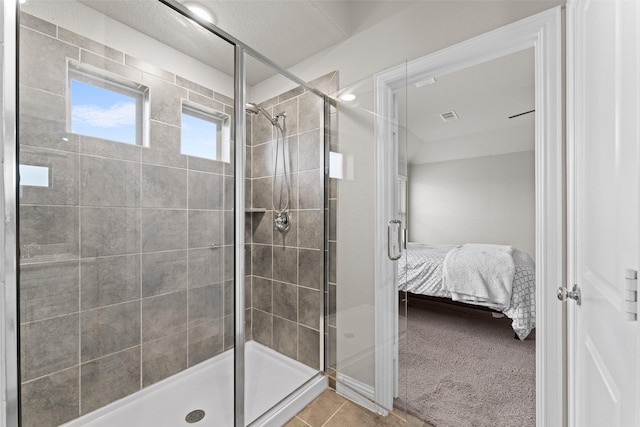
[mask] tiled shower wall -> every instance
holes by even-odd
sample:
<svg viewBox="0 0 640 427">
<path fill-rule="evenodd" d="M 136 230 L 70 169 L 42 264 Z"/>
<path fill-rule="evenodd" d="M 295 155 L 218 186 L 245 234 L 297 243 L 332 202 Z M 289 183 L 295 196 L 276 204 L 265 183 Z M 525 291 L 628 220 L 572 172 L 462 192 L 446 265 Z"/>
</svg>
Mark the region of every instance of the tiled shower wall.
<svg viewBox="0 0 640 427">
<path fill-rule="evenodd" d="M 187 100 L 232 115 L 232 100 L 218 93 L 33 16 L 21 14 L 19 163 L 49 167 L 49 187 L 20 187 L 20 297 L 22 402 L 23 426 L 47 427 L 64 423 L 220 353 L 233 345 L 233 165 L 180 154 L 181 100 Z M 66 120 L 67 63 L 70 59 L 149 87 L 150 135 L 148 146 L 135 146 L 67 133 Z M 310 234 L 308 246 L 318 246 L 317 236 Z M 314 221 L 316 212 L 304 215 L 305 221 Z M 302 332 L 303 339 L 318 328 Z"/>
<path fill-rule="evenodd" d="M 266 212 L 247 214 L 251 232 L 246 236 L 251 248 L 251 330 L 253 339 L 316 369 L 320 369 L 320 323 L 325 320 L 321 309 L 324 296 L 325 219 L 324 136 L 324 102 L 319 96 L 300 87 L 270 99 L 260 105 L 273 116 L 285 111 L 291 169 L 291 229 L 283 234 L 274 227 L 272 197 L 273 151 L 278 132 L 263 115 L 252 116 L 248 150 L 251 165 L 250 180 L 251 193 L 250 206 L 254 208 L 265 208 Z M 325 93 L 334 93 L 328 89 L 337 84 L 337 71 L 309 83 Z"/>
</svg>

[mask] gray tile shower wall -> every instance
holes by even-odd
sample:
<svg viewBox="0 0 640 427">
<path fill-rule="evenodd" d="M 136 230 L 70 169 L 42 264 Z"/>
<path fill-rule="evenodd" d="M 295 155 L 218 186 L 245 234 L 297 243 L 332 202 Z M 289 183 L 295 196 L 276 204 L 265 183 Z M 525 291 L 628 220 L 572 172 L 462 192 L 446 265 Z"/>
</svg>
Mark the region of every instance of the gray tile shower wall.
<svg viewBox="0 0 640 427">
<path fill-rule="evenodd" d="M 251 116 L 251 139 L 247 140 L 247 149 L 251 163 L 251 208 L 266 208 L 266 213 L 247 214 L 247 221 L 250 225 L 251 259 L 251 326 L 253 339 L 303 363 L 315 369 L 324 369 L 320 365 L 320 333 L 324 315 L 321 311 L 324 296 L 325 202 L 324 155 L 325 140 L 324 103 L 320 97 L 302 87 L 298 87 L 266 101 L 260 105 L 272 115 L 286 112 L 287 142 L 290 158 L 291 184 L 291 229 L 283 234 L 275 228 L 272 198 L 272 178 L 274 171 L 274 149 L 278 135 L 277 131 L 263 115 Z M 337 71 L 309 83 L 326 93 L 334 93 L 337 89 Z M 282 169 L 278 167 L 278 179 L 282 179 Z"/>
<path fill-rule="evenodd" d="M 49 168 L 49 187 L 20 187 L 20 277 L 21 363 L 23 426 L 47 427 L 62 424 L 212 357 L 233 346 L 233 165 L 180 154 L 181 100 L 186 100 L 232 115 L 232 100 L 207 88 L 30 15 L 21 14 L 19 151 L 21 163 Z M 150 99 L 149 146 L 129 145 L 70 133 L 67 129 L 67 61 L 85 64 L 149 87 Z M 252 293 L 248 284 L 248 302 Z"/>
</svg>

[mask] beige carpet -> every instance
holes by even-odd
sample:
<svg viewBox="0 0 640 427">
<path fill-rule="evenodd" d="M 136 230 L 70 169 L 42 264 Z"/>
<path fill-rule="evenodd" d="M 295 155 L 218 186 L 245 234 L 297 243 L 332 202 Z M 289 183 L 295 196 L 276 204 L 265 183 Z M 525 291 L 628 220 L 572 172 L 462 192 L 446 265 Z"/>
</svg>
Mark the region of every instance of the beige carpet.
<svg viewBox="0 0 640 427">
<path fill-rule="evenodd" d="M 410 299 L 409 315 L 400 317 L 400 327 L 402 332 L 406 318 L 406 333 L 400 333 L 400 394 L 394 405 L 438 427 L 522 427 L 535 426 L 535 331 L 523 342 L 515 338 L 508 318 L 496 319 L 489 313 L 437 303 L 414 302 Z"/>
</svg>

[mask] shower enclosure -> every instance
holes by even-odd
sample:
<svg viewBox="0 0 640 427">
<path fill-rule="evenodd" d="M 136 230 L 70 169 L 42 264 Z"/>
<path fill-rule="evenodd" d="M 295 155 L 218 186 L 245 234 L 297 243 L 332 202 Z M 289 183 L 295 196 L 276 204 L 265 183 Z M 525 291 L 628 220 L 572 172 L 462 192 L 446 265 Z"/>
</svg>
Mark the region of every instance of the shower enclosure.
<svg viewBox="0 0 640 427">
<path fill-rule="evenodd" d="M 12 360 L 6 362 L 20 372 L 7 396 L 10 426 L 176 426 L 197 423 L 208 426 L 280 425 L 325 390 L 325 310 L 327 262 L 327 175 L 326 92 L 337 91 L 335 72 L 308 84 L 282 70 L 255 51 L 173 1 L 27 1 L 18 10 L 17 143 L 13 166 L 16 180 L 17 244 L 13 251 L 17 266 L 18 331 Z"/>
</svg>

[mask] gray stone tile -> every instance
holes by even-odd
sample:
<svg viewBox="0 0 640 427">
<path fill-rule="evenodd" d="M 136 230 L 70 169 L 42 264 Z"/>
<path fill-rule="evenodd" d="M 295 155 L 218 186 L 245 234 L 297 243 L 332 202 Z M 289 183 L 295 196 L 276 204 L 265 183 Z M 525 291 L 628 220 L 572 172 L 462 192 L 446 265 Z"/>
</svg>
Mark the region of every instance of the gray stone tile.
<svg viewBox="0 0 640 427">
<path fill-rule="evenodd" d="M 251 307 L 255 308 L 267 313 L 272 313 L 273 287 L 272 280 L 264 279 L 257 277 L 252 277 L 251 302 Z"/>
<path fill-rule="evenodd" d="M 297 322 L 298 312 L 297 306 L 298 302 L 298 294 L 297 296 L 298 286 L 279 282 L 273 282 L 273 314 L 288 320 L 295 322 Z"/>
<path fill-rule="evenodd" d="M 142 296 L 146 297 L 179 291 L 187 288 L 188 266 L 188 254 L 186 250 L 174 251 L 145 254 L 142 257 Z"/>
<path fill-rule="evenodd" d="M 81 260 L 81 278 L 82 309 L 85 310 L 128 301 L 140 298 L 140 256 L 136 255 L 85 259 Z"/>
<path fill-rule="evenodd" d="M 67 262 L 20 265 L 20 318 L 23 323 L 78 312 L 79 303 L 79 270 L 77 261 Z"/>
<path fill-rule="evenodd" d="M 20 32 L 20 53 L 19 57 L 20 79 L 20 84 L 39 89 L 55 94 L 65 96 L 67 84 L 67 58 L 79 59 L 79 49 L 62 42 L 51 37 L 24 27 Z"/>
<path fill-rule="evenodd" d="M 81 365 L 81 388 L 82 414 L 88 413 L 135 392 L 140 389 L 140 347 L 136 347 Z"/>
<path fill-rule="evenodd" d="M 335 326 L 331 326 L 328 328 L 327 357 L 327 362 L 328 366 L 335 369 L 336 367 L 337 353 L 336 349 L 337 343 L 337 330 Z"/>
<path fill-rule="evenodd" d="M 251 149 L 251 158 L 252 162 L 251 169 L 253 178 L 271 177 L 274 169 L 274 158 L 273 154 L 274 146 L 274 142 L 267 142 L 259 145 L 254 145 Z M 283 161 L 280 157 L 279 162 Z"/>
<path fill-rule="evenodd" d="M 329 217 L 329 230 L 328 241 L 337 241 L 337 200 L 329 200 L 329 209 L 328 213 Z"/>
<path fill-rule="evenodd" d="M 273 316 L 273 349 L 293 359 L 296 359 L 298 354 L 297 330 L 297 324 L 293 322 Z"/>
<path fill-rule="evenodd" d="M 272 181 L 270 177 L 267 178 L 255 179 L 252 180 L 252 200 L 253 204 L 252 207 L 259 208 L 272 209 Z"/>
<path fill-rule="evenodd" d="M 244 284 L 245 286 L 245 297 L 244 301 L 245 309 L 250 309 L 252 306 L 252 276 L 245 276 Z"/>
<path fill-rule="evenodd" d="M 202 106 L 215 110 L 215 111 L 224 112 L 224 105 L 222 102 L 214 100 L 209 97 L 204 96 L 201 94 L 194 91 L 190 90 L 188 96 L 189 101 L 191 101 Z"/>
<path fill-rule="evenodd" d="M 324 182 L 322 178 L 320 170 L 315 170 L 313 171 L 301 172 L 298 174 L 299 182 L 299 203 L 298 205 L 299 209 L 319 209 L 323 208 L 324 202 L 324 190 L 323 186 Z"/>
<path fill-rule="evenodd" d="M 134 83 L 141 84 L 142 80 L 142 72 L 139 70 L 126 65 L 123 66 L 121 57 L 116 61 L 104 57 L 83 49 L 80 53 L 80 60 L 82 64 L 90 65 L 97 68 L 102 71 L 107 71 Z"/>
<path fill-rule="evenodd" d="M 233 245 L 235 241 L 235 229 L 234 231 L 235 218 L 234 220 L 235 212 L 233 211 L 228 211 L 224 213 L 223 235 L 224 237 L 223 243 L 226 245 Z M 251 243 L 250 237 L 248 240 L 247 237 L 248 231 L 251 227 L 245 226 L 245 243 Z"/>
<path fill-rule="evenodd" d="M 327 306 L 326 308 L 327 318 L 327 322 L 329 326 L 336 327 L 336 315 L 337 293 L 337 289 L 335 284 L 328 284 L 328 296 L 326 302 Z"/>
<path fill-rule="evenodd" d="M 305 92 L 305 88 L 302 86 L 298 86 L 294 88 L 287 91 L 283 93 L 278 96 L 278 102 L 282 102 L 292 98 L 300 95 Z"/>
<path fill-rule="evenodd" d="M 215 356 L 223 351 L 224 339 L 224 334 L 223 330 L 224 326 L 222 317 L 221 318 L 188 329 L 188 357 L 189 367 Z"/>
<path fill-rule="evenodd" d="M 140 162 L 142 146 L 124 143 L 83 135 L 78 137 L 80 140 L 79 149 L 82 154 L 86 154 L 94 156 L 98 156 L 111 159 L 126 160 L 138 163 Z"/>
<path fill-rule="evenodd" d="M 320 336 L 318 331 L 299 325 L 298 328 L 298 360 L 303 363 L 315 369 L 320 369 Z"/>
<path fill-rule="evenodd" d="M 335 178 L 330 178 L 329 181 L 329 198 L 332 199 L 337 199 L 338 197 L 338 190 L 339 180 Z"/>
<path fill-rule="evenodd" d="M 299 211 L 298 214 L 299 221 L 298 234 L 298 240 L 300 248 L 323 249 L 324 224 L 323 211 L 318 210 L 316 211 Z"/>
<path fill-rule="evenodd" d="M 149 87 L 150 95 L 150 100 L 149 117 L 150 119 L 177 126 L 181 126 L 182 102 L 187 96 L 187 90 L 178 86 L 145 73 L 143 76 L 143 83 Z M 126 60 L 128 64 L 131 57 L 127 55 Z"/>
<path fill-rule="evenodd" d="M 58 29 L 58 38 L 72 45 L 78 46 L 85 49 L 118 62 L 123 62 L 123 53 L 104 45 L 60 27 Z"/>
<path fill-rule="evenodd" d="M 130 254 L 139 252 L 139 228 L 140 214 L 138 209 L 128 208 L 81 208 L 81 234 L 82 242 L 81 253 L 83 258 L 101 256 Z"/>
<path fill-rule="evenodd" d="M 278 246 L 274 246 L 273 251 L 273 280 L 295 284 L 298 282 L 298 248 L 290 248 Z"/>
<path fill-rule="evenodd" d="M 234 259 L 235 261 L 234 246 L 227 246 L 223 248 L 224 262 L 224 271 L 223 280 L 226 281 L 234 280 Z"/>
<path fill-rule="evenodd" d="M 177 333 L 187 329 L 187 291 L 183 291 L 175 293 L 157 296 L 142 300 L 142 338 L 144 343 Z"/>
<path fill-rule="evenodd" d="M 49 22 L 36 17 L 25 12 L 21 11 L 20 14 L 20 25 L 26 27 L 30 28 L 37 31 L 53 37 L 57 37 L 57 26 Z"/>
<path fill-rule="evenodd" d="M 149 142 L 148 147 L 142 147 L 142 159 L 143 163 L 169 166 L 173 167 L 186 168 L 188 156 L 181 155 L 181 131 L 179 126 L 170 125 L 165 123 L 154 120 L 149 120 Z"/>
<path fill-rule="evenodd" d="M 225 161 L 214 160 L 193 156 L 186 156 L 188 159 L 188 169 L 196 171 L 200 171 L 205 172 L 219 174 L 221 175 L 225 173 L 225 168 L 229 163 L 223 162 Z"/>
<path fill-rule="evenodd" d="M 224 349 L 225 351 L 230 349 L 234 347 L 235 342 L 234 327 L 235 327 L 234 323 L 234 319 L 233 315 L 229 315 L 224 317 Z M 245 322 L 245 331 L 247 326 Z"/>
<path fill-rule="evenodd" d="M 78 209 L 74 207 L 25 205 L 20 207 L 20 253 L 22 262 L 27 262 L 45 260 L 49 261 L 73 259 L 77 258 L 79 242 L 78 237 Z"/>
<path fill-rule="evenodd" d="M 220 93 L 216 92 L 214 92 L 214 99 L 228 106 L 233 106 L 235 101 L 231 98 Z"/>
<path fill-rule="evenodd" d="M 200 324 L 209 322 L 223 317 L 223 284 L 216 284 L 190 290 L 188 300 L 188 314 L 189 328 Z"/>
<path fill-rule="evenodd" d="M 138 207 L 140 202 L 140 167 L 138 163 L 82 155 L 80 159 L 81 165 L 81 204 L 85 206 L 108 207 Z"/>
<path fill-rule="evenodd" d="M 275 131 L 274 127 L 270 121 L 262 114 L 252 115 L 251 145 L 255 146 L 272 140 L 274 139 Z M 263 107 L 271 116 L 273 110 L 270 108 Z"/>
<path fill-rule="evenodd" d="M 252 309 L 252 338 L 258 342 L 269 347 L 272 347 L 273 337 L 273 316 L 269 314 L 256 309 Z"/>
<path fill-rule="evenodd" d="M 224 177 L 220 175 L 191 171 L 188 174 L 189 186 L 188 197 L 189 209 L 210 209 L 219 210 L 223 208 L 224 198 Z"/>
<path fill-rule="evenodd" d="M 193 249 L 189 250 L 189 289 L 215 284 L 223 281 L 223 262 L 222 251 L 219 249 Z"/>
<path fill-rule="evenodd" d="M 252 266 L 251 273 L 255 276 L 266 278 L 272 278 L 272 246 L 264 245 L 260 245 L 254 244 L 252 247 Z"/>
<path fill-rule="evenodd" d="M 61 425 L 79 416 L 79 368 L 75 367 L 22 384 L 21 391 L 21 410 L 23 427 L 53 427 Z"/>
<path fill-rule="evenodd" d="M 224 177 L 224 203 L 223 208 L 226 210 L 231 210 L 235 209 L 235 182 L 233 177 Z"/>
<path fill-rule="evenodd" d="M 287 137 L 286 151 L 289 159 L 287 164 L 287 168 L 290 173 L 298 172 L 299 168 L 299 149 L 298 136 L 295 135 Z M 283 163 L 279 161 L 277 172 L 280 173 L 284 173 Z"/>
<path fill-rule="evenodd" d="M 316 289 L 322 289 L 324 265 L 324 258 L 322 250 L 312 250 L 300 249 L 299 254 L 299 285 Z"/>
<path fill-rule="evenodd" d="M 213 90 L 196 83 L 180 76 L 176 75 L 176 84 L 187 89 L 191 91 L 196 92 L 209 98 L 213 98 Z"/>
<path fill-rule="evenodd" d="M 219 246 L 225 243 L 222 238 L 222 234 L 224 230 L 223 217 L 223 213 L 219 211 L 199 210 L 189 210 L 188 217 L 189 248 L 211 248 L 212 245 Z"/>
<path fill-rule="evenodd" d="M 253 243 L 269 244 L 269 245 L 273 244 L 274 228 L 273 215 L 273 211 L 268 211 L 264 213 L 255 213 L 252 217 L 252 226 L 253 230 L 251 238 Z"/>
<path fill-rule="evenodd" d="M 304 133 L 298 136 L 299 146 L 299 170 L 301 171 L 318 169 L 322 169 L 324 152 L 323 147 L 322 133 L 318 130 Z"/>
<path fill-rule="evenodd" d="M 149 252 L 175 250 L 186 249 L 188 241 L 187 210 L 142 209 L 142 252 Z"/>
<path fill-rule="evenodd" d="M 78 173 L 79 156 L 74 153 L 47 150 L 26 146 L 20 146 L 20 164 L 47 168 L 49 176 L 48 187 L 43 187 L 20 185 L 20 204 L 53 205 L 78 205 L 79 196 Z"/>
<path fill-rule="evenodd" d="M 315 329 L 319 331 L 321 310 L 321 302 L 322 292 L 318 290 L 310 289 L 302 287 L 298 287 L 298 322 L 303 325 Z"/>
<path fill-rule="evenodd" d="M 125 54 L 125 64 L 143 71 L 152 75 L 173 83 L 175 80 L 175 75 L 156 66 L 131 56 Z"/>
<path fill-rule="evenodd" d="M 311 92 L 307 92 L 299 97 L 299 132 L 301 133 L 324 127 L 323 118 L 324 111 L 322 99 L 313 93 Z"/>
<path fill-rule="evenodd" d="M 336 264 L 337 256 L 337 247 L 336 242 L 329 242 L 329 276 L 328 281 L 331 283 L 337 283 L 337 269 Z"/>
<path fill-rule="evenodd" d="M 142 386 L 146 387 L 181 371 L 187 368 L 187 331 L 185 330 L 173 335 L 157 340 L 142 345 Z"/>
<path fill-rule="evenodd" d="M 142 167 L 142 176 L 141 203 L 142 207 L 166 208 L 187 209 L 187 170 L 167 167 L 143 164 Z"/>
<path fill-rule="evenodd" d="M 79 318 L 77 313 L 65 316 L 57 317 L 21 325 L 21 381 L 27 381 L 65 369 L 78 364 L 78 345 Z"/>
<path fill-rule="evenodd" d="M 253 340 L 252 329 L 252 309 L 248 308 L 250 309 L 245 309 L 245 340 L 248 341 Z M 232 338 L 235 338 L 235 334 L 234 337 Z"/>
<path fill-rule="evenodd" d="M 67 132 L 66 117 L 66 98 L 62 95 L 58 95 L 45 91 L 21 85 L 19 101 L 19 136 L 21 146 L 25 145 L 56 149 L 64 151 L 78 152 L 78 140 L 76 136 Z"/>
<path fill-rule="evenodd" d="M 139 301 L 135 301 L 86 311 L 81 313 L 81 361 L 85 362 L 138 345 L 140 341 L 140 305 Z"/>
<path fill-rule="evenodd" d="M 296 97 L 283 102 L 281 102 L 273 107 L 273 112 L 275 116 L 281 113 L 286 113 L 286 127 L 288 135 L 295 135 L 299 133 L 298 128 L 298 98 Z M 274 139 L 279 136 L 279 130 L 274 129 Z"/>
<path fill-rule="evenodd" d="M 235 297 L 234 288 L 234 284 L 233 280 L 229 280 L 223 283 L 223 311 L 224 315 L 233 315 L 234 311 L 234 305 Z M 246 283 L 244 287 L 246 293 L 247 289 Z M 245 303 L 246 304 L 247 299 L 245 295 Z M 249 293 L 250 291 L 250 285 L 249 288 Z M 245 309 L 247 306 L 245 305 Z M 249 300 L 250 302 L 250 295 Z"/>
</svg>

